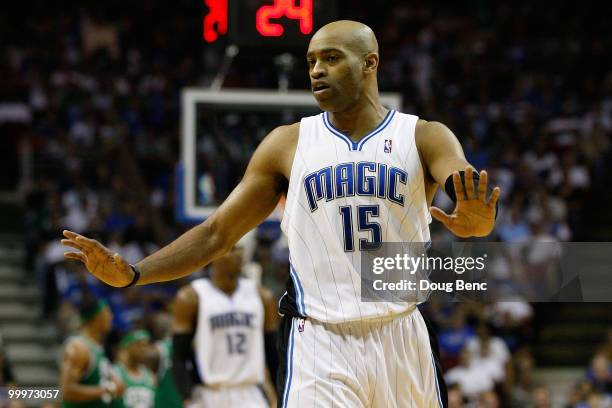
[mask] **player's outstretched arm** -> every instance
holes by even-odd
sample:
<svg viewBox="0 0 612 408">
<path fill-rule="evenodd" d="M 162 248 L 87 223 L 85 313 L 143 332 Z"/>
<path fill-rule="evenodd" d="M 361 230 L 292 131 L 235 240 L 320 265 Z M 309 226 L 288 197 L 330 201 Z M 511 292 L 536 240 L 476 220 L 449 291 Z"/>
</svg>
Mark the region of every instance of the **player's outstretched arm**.
<svg viewBox="0 0 612 408">
<path fill-rule="evenodd" d="M 187 275 L 206 265 L 229 250 L 241 237 L 264 220 L 273 211 L 286 187 L 297 139 L 299 124 L 277 127 L 263 140 L 253 155 L 242 180 L 217 210 L 203 223 L 191 229 L 169 244 L 138 263 L 136 267 L 141 274 L 138 284 L 145 284 L 176 279 Z M 122 287 L 131 283 L 134 277 L 134 273 L 129 265 L 119 255 L 112 252 L 97 241 L 69 231 L 64 231 L 64 238 L 61 243 L 79 251 L 65 253 L 66 258 L 80 260 L 92 274 L 111 286 Z"/>
<path fill-rule="evenodd" d="M 452 214 L 448 214 L 436 207 L 430 207 L 431 215 L 457 236 L 465 238 L 487 236 L 493 230 L 496 216 L 496 205 L 500 192 L 499 186 L 494 188 L 487 200 L 487 186 L 488 176 L 486 171 L 482 170 L 477 178 L 478 184 L 475 189 L 474 178 L 474 167 L 467 162 L 462 147 L 453 133 L 444 125 L 438 122 L 419 121 L 416 134 L 418 148 L 427 170 L 436 183 L 443 187 L 448 195 L 452 197 L 457 204 Z M 460 171 L 465 172 L 463 184 L 460 175 Z"/>
</svg>

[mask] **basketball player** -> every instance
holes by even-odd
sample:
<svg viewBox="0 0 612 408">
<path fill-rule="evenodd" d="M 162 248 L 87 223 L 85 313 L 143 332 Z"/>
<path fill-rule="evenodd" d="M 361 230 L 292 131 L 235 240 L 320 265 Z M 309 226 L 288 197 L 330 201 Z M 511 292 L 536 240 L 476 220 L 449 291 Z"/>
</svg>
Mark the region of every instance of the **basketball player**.
<svg viewBox="0 0 612 408">
<path fill-rule="evenodd" d="M 423 318 L 413 303 L 360 302 L 360 252 L 384 242 L 430 242 L 429 224 L 432 216 L 458 237 L 484 237 L 494 229 L 499 188 L 494 189 L 487 200 L 487 172 L 478 173 L 470 166 L 455 135 L 444 125 L 385 108 L 380 102 L 377 81 L 379 60 L 377 40 L 369 27 L 354 21 L 337 21 L 324 26 L 313 35 L 306 55 L 313 94 L 324 113 L 273 130 L 256 149 L 241 182 L 212 216 L 157 252 L 132 266 L 96 241 L 65 230 L 63 243 L 80 251 L 65 256 L 83 261 L 94 275 L 113 286 L 126 286 L 170 280 L 185 276 L 227 252 L 240 237 L 263 221 L 272 212 L 282 194 L 287 194 L 285 210 L 281 226 L 289 241 L 291 266 L 287 294 L 282 298 L 281 353 L 284 362 L 278 379 L 279 406 L 406 407 L 432 407 L 446 405 L 445 388 Z M 451 215 L 430 206 L 435 192 L 440 185 L 456 204 Z"/>
<path fill-rule="evenodd" d="M 112 327 L 112 314 L 106 302 L 93 298 L 84 298 L 80 306 L 80 315 L 82 322 L 82 328 L 79 335 L 69 338 L 66 343 L 63 354 L 60 382 L 63 398 L 63 408 L 98 408 L 116 406 L 125 386 L 114 372 L 102 346 L 104 339 Z"/>
<path fill-rule="evenodd" d="M 154 375 L 150 369 L 144 365 L 150 345 L 150 335 L 144 330 L 135 330 L 128 334 L 120 340 L 119 362 L 116 364 L 115 369 L 125 386 L 125 390 L 123 394 L 122 403 L 123 408 L 153 408 L 155 405 L 156 383 Z"/>
<path fill-rule="evenodd" d="M 172 318 L 170 314 L 165 311 L 160 311 L 153 317 L 152 326 L 152 332 L 157 340 L 154 344 L 155 346 L 149 355 L 149 359 L 152 369 L 156 372 L 157 382 L 155 408 L 183 408 L 183 403 L 172 374 L 172 361 L 173 357 L 172 334 Z"/>
<path fill-rule="evenodd" d="M 241 248 L 234 247 L 229 253 L 215 260 L 212 264 L 210 279 L 204 278 L 196 280 L 179 290 L 174 306 L 173 341 L 174 353 L 173 370 L 176 382 L 184 398 L 188 400 L 192 393 L 191 376 L 187 369 L 191 362 L 192 347 L 195 354 L 195 362 L 201 386 L 196 387 L 195 407 L 230 407 L 243 408 L 270 407 L 268 400 L 275 400 L 273 387 L 266 377 L 264 349 L 264 330 L 267 334 L 266 341 L 270 343 L 270 334 L 276 330 L 276 305 L 270 292 L 257 286 L 254 281 L 240 277 L 242 262 Z"/>
</svg>

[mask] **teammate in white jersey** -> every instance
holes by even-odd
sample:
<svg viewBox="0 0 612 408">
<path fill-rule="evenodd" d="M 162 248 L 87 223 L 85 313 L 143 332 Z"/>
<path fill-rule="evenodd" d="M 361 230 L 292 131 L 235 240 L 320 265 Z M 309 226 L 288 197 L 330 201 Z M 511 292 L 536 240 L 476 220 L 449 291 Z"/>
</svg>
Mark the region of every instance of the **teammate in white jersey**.
<svg viewBox="0 0 612 408">
<path fill-rule="evenodd" d="M 280 407 L 320 406 L 365 407 L 446 406 L 445 390 L 426 325 L 414 303 L 361 303 L 358 255 L 383 241 L 428 242 L 430 215 L 459 237 L 484 237 L 493 230 L 500 189 L 496 187 L 487 199 L 487 172 L 474 173 L 455 135 L 444 125 L 386 109 L 380 102 L 377 80 L 379 61 L 377 40 L 369 27 L 354 21 L 339 21 L 326 25 L 314 34 L 306 51 L 313 94 L 324 113 L 272 131 L 255 151 L 241 182 L 211 217 L 133 267 L 95 241 L 66 230 L 64 243 L 81 251 L 66 257 L 82 260 L 94 275 L 111 285 L 120 287 L 175 279 L 189 274 L 225 253 L 247 232 L 259 224 L 273 211 L 283 193 L 288 195 L 283 228 L 290 242 L 291 278 L 280 308 L 283 313 L 281 352 L 283 362 L 278 380 Z M 450 215 L 430 205 L 436 190 L 441 186 L 457 205 Z"/>
<path fill-rule="evenodd" d="M 275 332 L 277 324 L 277 308 L 270 292 L 263 288 L 258 288 L 254 281 L 240 277 L 242 262 L 241 249 L 236 248 L 213 262 L 210 279 L 206 278 L 197 279 L 181 289 L 177 295 L 173 312 L 173 346 L 174 350 L 173 370 L 178 387 L 186 401 L 194 397 L 192 407 L 207 407 L 250 408 L 268 407 L 275 398 L 274 389 L 265 368 L 265 349 L 264 338 L 270 343 L 270 334 Z M 194 359 L 199 384 L 191 384 L 193 376 L 188 370 Z M 192 349 L 195 355 L 193 360 Z"/>
</svg>

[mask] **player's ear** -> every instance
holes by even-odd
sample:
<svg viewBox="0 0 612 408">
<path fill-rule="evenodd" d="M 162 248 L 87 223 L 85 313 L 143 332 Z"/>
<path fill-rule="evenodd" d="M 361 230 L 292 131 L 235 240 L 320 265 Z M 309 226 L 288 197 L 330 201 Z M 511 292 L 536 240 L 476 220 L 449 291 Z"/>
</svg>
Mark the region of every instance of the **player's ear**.
<svg viewBox="0 0 612 408">
<path fill-rule="evenodd" d="M 366 73 L 375 72 L 378 66 L 379 60 L 378 54 L 374 53 L 369 53 L 365 55 L 364 62 L 364 70 Z"/>
</svg>

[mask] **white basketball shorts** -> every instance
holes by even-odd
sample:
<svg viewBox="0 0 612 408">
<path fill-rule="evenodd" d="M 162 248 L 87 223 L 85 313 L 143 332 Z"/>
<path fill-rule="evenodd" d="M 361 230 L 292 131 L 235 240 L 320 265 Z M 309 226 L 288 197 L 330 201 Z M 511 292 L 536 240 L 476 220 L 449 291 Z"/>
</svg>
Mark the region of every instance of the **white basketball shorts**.
<svg viewBox="0 0 612 408">
<path fill-rule="evenodd" d="M 270 405 L 261 386 L 257 385 L 251 385 L 247 386 L 225 387 L 219 387 L 215 388 L 200 386 L 194 391 L 194 402 L 186 408 L 209 408 L 213 407 L 234 408 L 269 408 Z"/>
<path fill-rule="evenodd" d="M 397 316 L 335 324 L 324 323 L 307 318 L 285 316 L 280 330 L 281 336 L 279 347 L 281 364 L 278 377 L 278 408 L 316 407 L 361 408 L 404 408 L 411 407 L 420 408 L 445 407 L 447 403 L 446 392 L 438 360 L 437 342 L 428 328 L 419 310 L 415 307 L 406 313 Z"/>
</svg>

